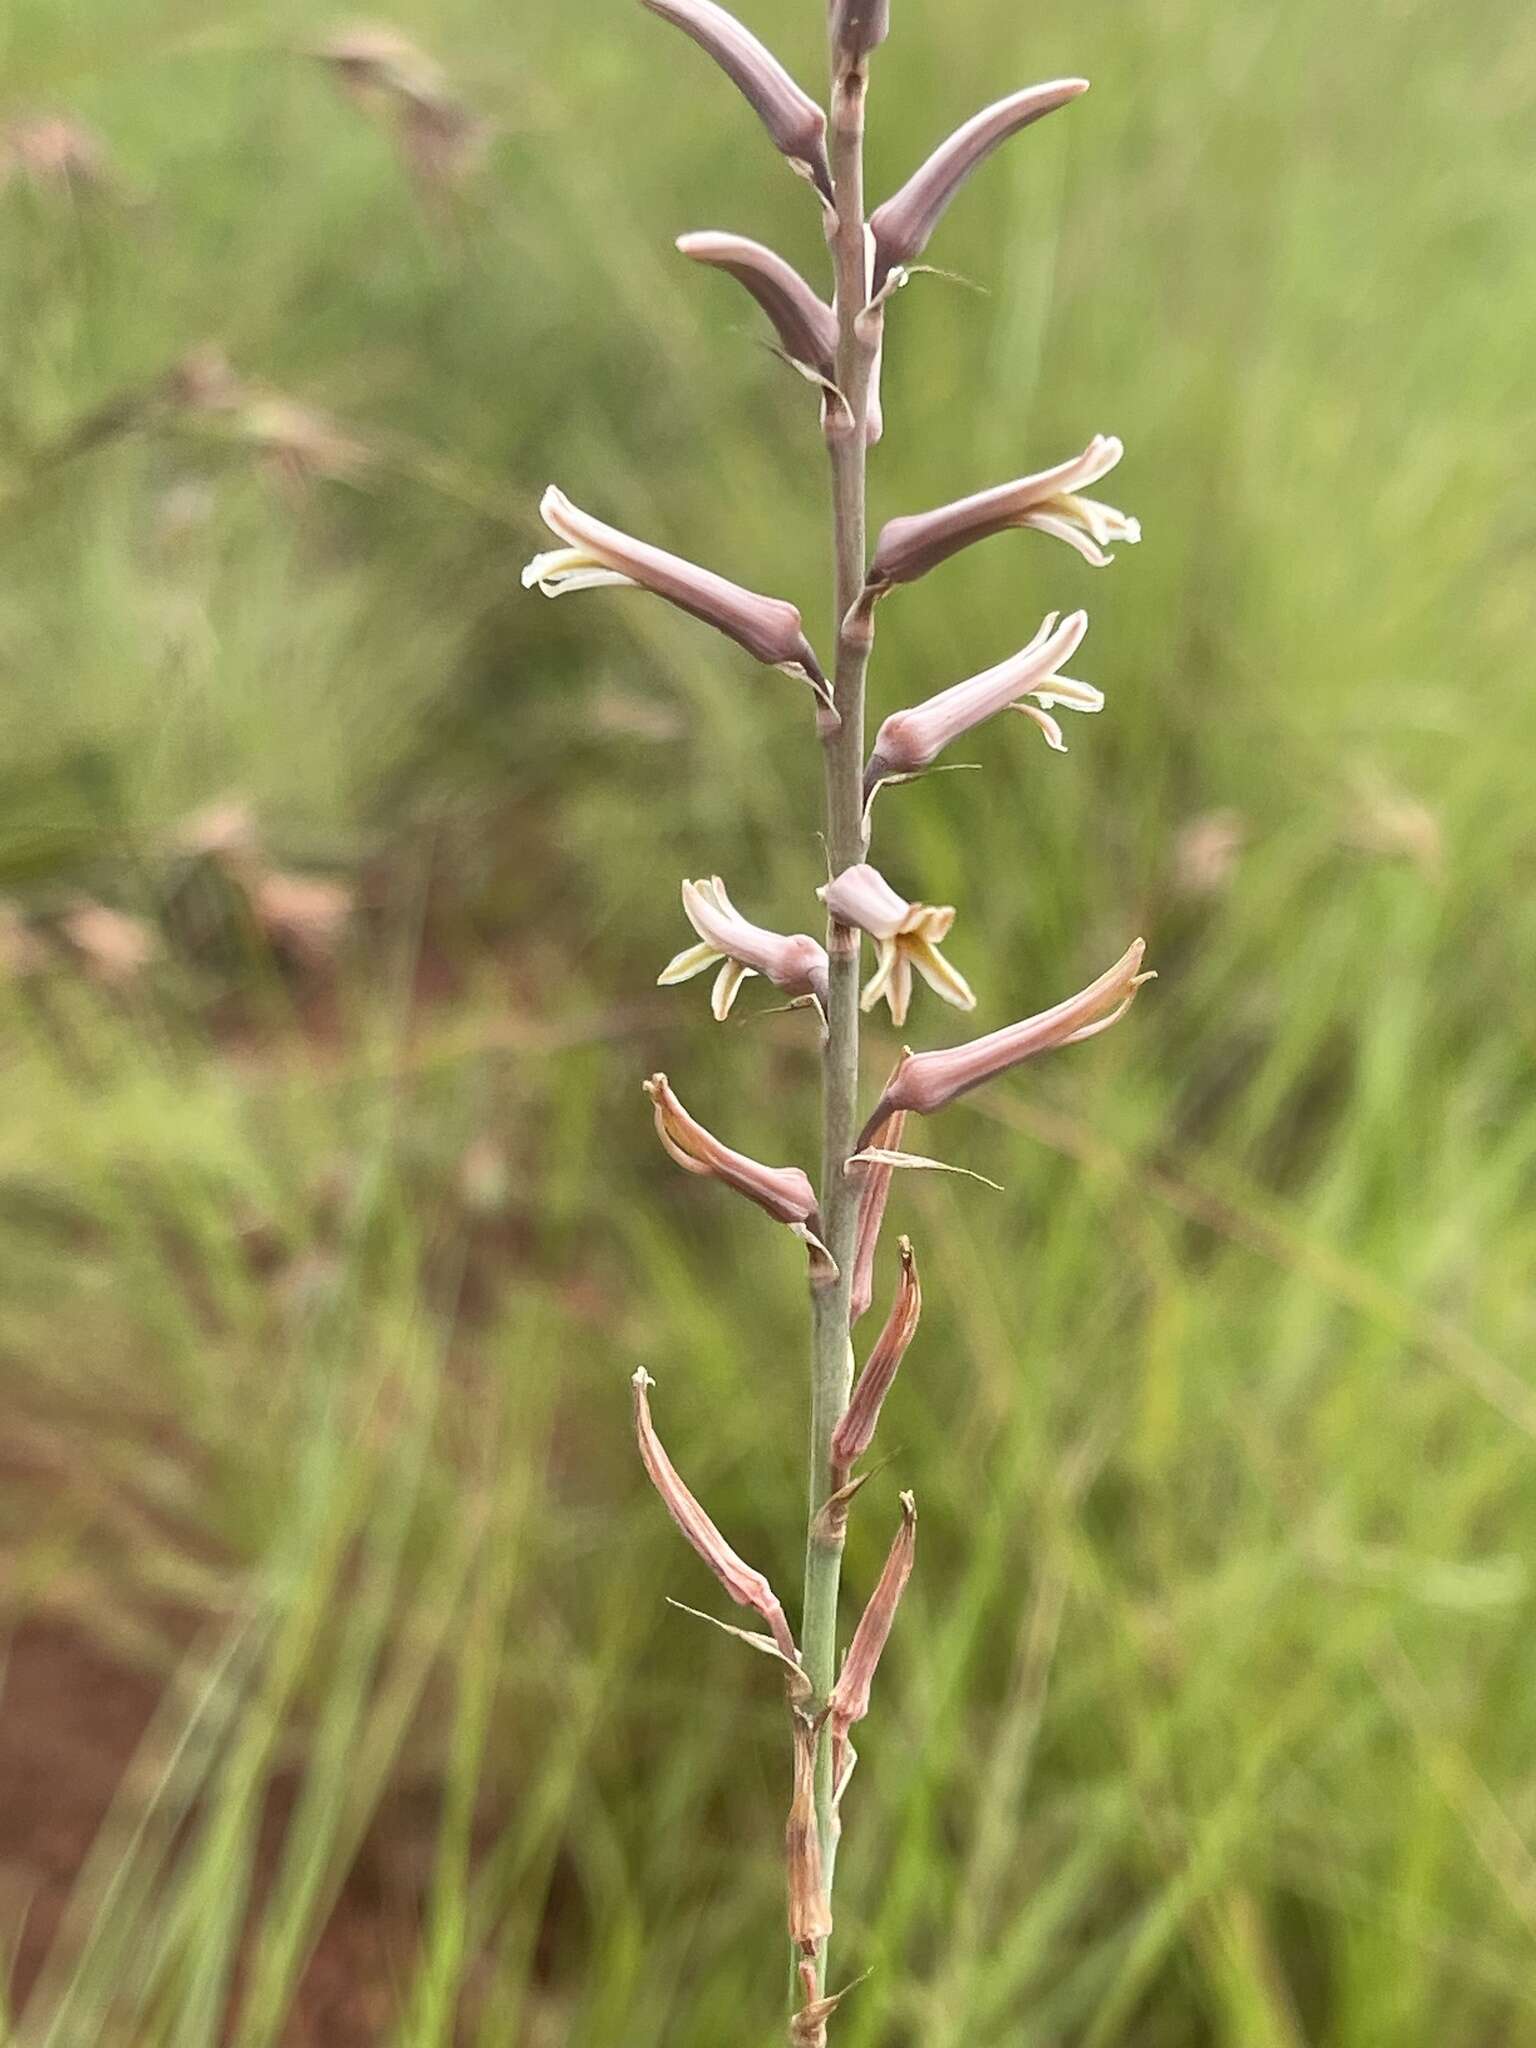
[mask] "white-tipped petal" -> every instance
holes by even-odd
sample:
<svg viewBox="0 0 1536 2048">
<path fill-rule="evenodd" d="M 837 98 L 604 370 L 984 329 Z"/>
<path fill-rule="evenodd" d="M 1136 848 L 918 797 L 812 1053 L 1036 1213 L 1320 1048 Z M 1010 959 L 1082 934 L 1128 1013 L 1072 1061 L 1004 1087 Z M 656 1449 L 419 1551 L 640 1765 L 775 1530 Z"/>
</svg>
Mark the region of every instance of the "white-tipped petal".
<svg viewBox="0 0 1536 2048">
<path fill-rule="evenodd" d="M 976 1008 L 976 997 L 965 979 L 944 956 L 937 946 L 925 940 L 915 938 L 907 949 L 911 964 L 929 985 L 944 1001 L 961 1010 L 970 1011 Z"/>
<path fill-rule="evenodd" d="M 607 567 L 580 549 L 575 547 L 548 551 L 535 556 L 520 573 L 523 588 L 536 588 L 551 598 L 583 590 L 602 587 L 638 587 L 634 578 Z"/>
<path fill-rule="evenodd" d="M 737 961 L 727 960 L 722 966 L 713 987 L 711 1001 L 712 1013 L 716 1021 L 725 1022 L 744 982 L 754 971 Z"/>
<path fill-rule="evenodd" d="M 1051 749 L 1064 754 L 1069 751 L 1059 724 L 1048 712 L 1031 703 L 1019 703 L 1011 708 L 1032 721 L 1041 731 Z"/>
<path fill-rule="evenodd" d="M 679 953 L 670 961 L 657 978 L 657 986 L 674 986 L 687 981 L 704 972 L 722 959 L 720 952 L 706 943 L 700 943 Z"/>
<path fill-rule="evenodd" d="M 1048 710 L 1059 706 L 1087 714 L 1102 712 L 1106 701 L 1103 693 L 1097 687 L 1073 678 L 1057 675 L 1051 678 L 1049 687 L 1030 692 L 1042 707 Z"/>
</svg>

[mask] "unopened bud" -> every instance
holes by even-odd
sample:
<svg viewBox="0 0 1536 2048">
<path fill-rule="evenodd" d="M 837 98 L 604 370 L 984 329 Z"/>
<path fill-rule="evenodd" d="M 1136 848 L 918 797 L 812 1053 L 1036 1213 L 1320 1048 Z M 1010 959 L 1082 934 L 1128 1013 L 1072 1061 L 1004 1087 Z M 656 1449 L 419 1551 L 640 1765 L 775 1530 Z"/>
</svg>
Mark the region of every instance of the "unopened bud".
<svg viewBox="0 0 1536 2048">
<path fill-rule="evenodd" d="M 874 288 L 879 291 L 895 268 L 911 263 L 923 251 L 944 211 L 967 178 L 1005 140 L 1088 90 L 1087 80 L 1067 79 L 1027 88 L 984 109 L 947 139 L 896 194 L 877 209 L 869 221 L 876 245 Z"/>
<path fill-rule="evenodd" d="M 682 236 L 675 246 L 686 256 L 724 271 L 736 279 L 751 295 L 771 321 L 785 354 L 795 363 L 829 381 L 834 376 L 838 334 L 837 316 L 790 264 L 760 243 L 728 233 L 702 232 Z"/>
<path fill-rule="evenodd" d="M 740 21 L 712 0 L 642 0 L 652 12 L 673 23 L 708 53 L 748 100 L 779 149 L 798 173 L 808 179 L 830 206 L 834 197 L 826 146 L 826 118 L 822 109 L 794 80 L 783 65 Z"/>
<path fill-rule="evenodd" d="M 890 0 L 831 0 L 830 23 L 832 45 L 845 61 L 856 66 L 862 63 L 872 51 L 884 42 L 889 32 Z"/>
</svg>

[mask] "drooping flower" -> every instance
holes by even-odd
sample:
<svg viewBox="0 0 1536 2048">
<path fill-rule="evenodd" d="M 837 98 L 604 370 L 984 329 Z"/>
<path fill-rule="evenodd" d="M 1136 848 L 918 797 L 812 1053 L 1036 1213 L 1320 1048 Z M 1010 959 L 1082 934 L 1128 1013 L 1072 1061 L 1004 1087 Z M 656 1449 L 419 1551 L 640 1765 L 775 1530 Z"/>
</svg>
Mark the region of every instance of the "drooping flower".
<svg viewBox="0 0 1536 2048">
<path fill-rule="evenodd" d="M 837 315 L 788 262 L 760 243 L 725 232 L 704 231 L 680 237 L 675 245 L 682 254 L 727 272 L 749 292 L 770 319 L 784 351 L 792 362 L 822 379 L 833 379 L 838 336 Z"/>
<path fill-rule="evenodd" d="M 1049 713 L 1057 706 L 1090 713 L 1103 709 L 1104 697 L 1095 686 L 1058 674 L 1059 666 L 1075 653 L 1087 632 L 1087 614 L 1079 609 L 1062 621 L 1052 612 L 1028 645 L 999 665 L 948 688 L 917 705 L 891 714 L 880 726 L 866 770 L 865 789 L 867 798 L 883 779 L 921 773 L 957 738 L 1006 709 L 1018 710 L 1040 726 L 1049 744 L 1058 751 L 1066 751 L 1059 724 Z"/>
<path fill-rule="evenodd" d="M 875 289 L 880 290 L 893 270 L 911 263 L 921 254 L 945 210 L 965 180 L 1008 138 L 1089 90 L 1086 79 L 1065 79 L 1030 87 L 987 107 L 949 137 L 893 197 L 877 208 L 869 221 L 876 247 Z"/>
<path fill-rule="evenodd" d="M 834 198 L 826 146 L 826 118 L 822 109 L 794 80 L 779 60 L 736 18 L 712 0 L 642 0 L 652 12 L 673 23 L 708 53 L 744 95 L 793 169 L 809 180 L 829 206 Z"/>
<path fill-rule="evenodd" d="M 522 584 L 551 597 L 601 587 L 641 587 L 715 628 L 762 662 L 810 683 L 827 718 L 835 718 L 829 685 L 805 634 L 799 610 L 790 602 L 764 596 L 603 523 L 576 507 L 557 487 L 550 486 L 541 500 L 541 517 L 565 545 L 535 556 L 522 571 Z"/>
<path fill-rule="evenodd" d="M 682 883 L 683 908 L 701 942 L 675 955 L 657 979 L 660 986 L 677 985 L 722 962 L 713 990 L 712 1011 L 717 1021 L 725 1021 L 745 978 L 758 973 L 795 999 L 810 997 L 826 1009 L 828 960 L 821 944 L 808 934 L 781 935 L 752 924 L 735 909 L 719 876 Z"/>
<path fill-rule="evenodd" d="M 678 1474 L 655 1432 L 647 1394 L 654 1382 L 642 1366 L 632 1377 L 636 1432 L 641 1459 L 650 1478 L 674 1522 L 734 1602 L 755 1610 L 767 1623 L 777 1648 L 791 1665 L 799 1666 L 799 1656 L 784 1610 L 766 1577 L 739 1557 Z"/>
<path fill-rule="evenodd" d="M 955 907 L 911 903 L 901 898 L 874 866 L 864 862 L 845 870 L 819 891 L 834 919 L 867 932 L 877 943 L 877 969 L 862 993 L 861 1006 L 867 1012 L 883 997 L 889 1005 L 893 1025 L 903 1025 L 909 1008 L 914 968 L 945 1001 L 962 1010 L 973 1010 L 977 1001 L 967 982 L 938 950 L 954 923 Z"/>
<path fill-rule="evenodd" d="M 1140 968 L 1146 946 L 1139 938 L 1112 968 L 1085 989 L 1048 1010 L 965 1044 L 918 1054 L 904 1052 L 861 1136 L 856 1151 L 868 1146 L 879 1127 L 898 1110 L 931 1115 L 976 1087 L 1035 1055 L 1092 1038 L 1118 1021 L 1130 1006 L 1138 989 L 1153 976 Z"/>
<path fill-rule="evenodd" d="M 766 1166 L 724 1145 L 685 1110 L 664 1073 L 656 1073 L 642 1085 L 652 1103 L 657 1134 L 670 1157 L 689 1174 L 717 1179 L 755 1203 L 804 1242 L 811 1256 L 813 1276 L 836 1271 L 820 1236 L 820 1220 L 814 1188 L 802 1168 Z"/>
<path fill-rule="evenodd" d="M 1004 484 L 922 514 L 899 517 L 887 523 L 880 534 L 869 573 L 867 596 L 875 598 L 896 585 L 911 582 L 968 546 L 1011 528 L 1031 528 L 1064 540 L 1095 567 L 1107 566 L 1112 558 L 1104 549 L 1116 541 L 1133 544 L 1141 538 L 1139 521 L 1080 493 L 1109 473 L 1123 457 L 1123 446 L 1117 437 L 1097 435 L 1082 454 L 1041 473 Z"/>
</svg>

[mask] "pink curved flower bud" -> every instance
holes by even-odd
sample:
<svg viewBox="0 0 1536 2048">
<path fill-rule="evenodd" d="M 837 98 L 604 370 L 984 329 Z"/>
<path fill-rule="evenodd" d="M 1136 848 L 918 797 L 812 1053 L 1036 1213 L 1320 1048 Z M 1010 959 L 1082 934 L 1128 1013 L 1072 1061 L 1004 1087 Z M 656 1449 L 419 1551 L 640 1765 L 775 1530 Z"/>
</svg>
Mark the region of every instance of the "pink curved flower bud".
<svg viewBox="0 0 1536 2048">
<path fill-rule="evenodd" d="M 892 1165 L 875 1163 L 856 1169 L 863 1175 L 856 1225 L 854 1264 L 850 1300 L 850 1327 L 866 1313 L 872 1301 L 874 1262 L 895 1169 Z M 890 1153 L 899 1152 L 905 1124 L 905 1112 L 896 1112 L 869 1141 L 877 1149 Z"/>
<path fill-rule="evenodd" d="M 655 1432 L 646 1391 L 655 1383 L 642 1367 L 632 1377 L 636 1432 L 641 1458 L 650 1479 L 679 1530 L 735 1603 L 753 1609 L 765 1620 L 781 1653 L 795 1666 L 801 1661 L 783 1608 L 764 1575 L 740 1559 L 680 1477 Z"/>
<path fill-rule="evenodd" d="M 1089 90 L 1086 79 L 1065 79 L 1027 88 L 984 109 L 947 139 L 893 197 L 877 208 L 870 221 L 876 244 L 875 290 L 880 290 L 894 269 L 912 262 L 923 250 L 943 213 L 969 175 L 1008 138 Z"/>
<path fill-rule="evenodd" d="M 815 1192 L 807 1175 L 798 1167 L 767 1167 L 724 1145 L 686 1112 L 664 1073 L 656 1073 L 642 1085 L 653 1105 L 656 1130 L 666 1152 L 688 1173 L 720 1180 L 814 1243 L 810 1233 L 819 1220 Z"/>
<path fill-rule="evenodd" d="M 835 920 L 865 931 L 877 942 L 877 969 L 861 995 L 861 1008 L 867 1012 L 883 997 L 889 1005 L 893 1025 L 903 1025 L 909 1008 L 914 968 L 945 1001 L 962 1010 L 975 1009 L 976 999 L 967 982 L 938 950 L 954 923 L 955 907 L 906 902 L 871 864 L 861 863 L 845 870 L 818 892 Z"/>
<path fill-rule="evenodd" d="M 809 682 L 826 714 L 834 717 L 830 688 L 804 633 L 800 611 L 789 601 L 762 596 L 694 564 L 612 528 L 576 507 L 558 488 L 550 486 L 541 500 L 540 515 L 565 546 L 535 556 L 522 571 L 522 584 L 552 598 L 593 587 L 622 586 L 643 588 L 715 628 L 762 662 Z"/>
<path fill-rule="evenodd" d="M 822 945 L 808 934 L 781 935 L 752 924 L 734 908 L 719 876 L 682 883 L 683 908 L 701 942 L 676 955 L 657 979 L 660 986 L 674 986 L 723 962 L 713 991 L 712 1010 L 717 1021 L 726 1019 L 744 979 L 758 973 L 794 998 L 812 997 L 826 1009 L 828 961 Z"/>
<path fill-rule="evenodd" d="M 879 728 L 865 774 L 866 799 L 883 779 L 921 773 L 958 737 L 1008 708 L 1021 711 L 1043 724 L 1049 743 L 1065 752 L 1059 728 L 1048 712 L 1058 705 L 1089 713 L 1102 709 L 1104 697 L 1094 686 L 1058 674 L 1059 665 L 1075 654 L 1087 631 L 1087 614 L 1079 609 L 1062 621 L 1050 613 L 1030 643 L 1002 664 L 952 686 L 917 705 L 891 714 Z M 1019 701 L 1026 696 L 1036 699 L 1034 706 Z"/>
<path fill-rule="evenodd" d="M 729 273 L 748 291 L 769 318 L 783 348 L 792 361 L 828 381 L 834 377 L 838 332 L 837 316 L 788 262 L 760 243 L 728 233 L 705 230 L 680 237 L 675 246 L 686 256 Z"/>
<path fill-rule="evenodd" d="M 863 1150 L 881 1124 L 897 1110 L 931 1115 L 974 1088 L 1038 1054 L 1087 1039 L 1110 1027 L 1124 1015 L 1139 988 L 1154 975 L 1140 971 L 1146 945 L 1138 938 L 1115 965 L 1085 989 L 1047 1011 L 961 1045 L 917 1054 L 903 1053 L 855 1149 Z"/>
<path fill-rule="evenodd" d="M 832 46 L 848 62 L 858 65 L 876 48 L 885 41 L 889 31 L 889 0 L 830 0 L 830 25 Z"/>
<path fill-rule="evenodd" d="M 887 523 L 879 536 L 869 575 L 868 594 L 876 597 L 895 585 L 911 582 L 966 547 L 1011 528 L 1032 528 L 1064 540 L 1095 567 L 1106 566 L 1112 558 L 1104 549 L 1115 540 L 1133 544 L 1141 538 L 1139 523 L 1116 509 L 1081 496 L 1081 491 L 1110 472 L 1123 457 L 1123 445 L 1117 438 L 1098 435 L 1079 456 L 1042 473 L 1010 482 L 923 514 L 900 517 Z"/>
<path fill-rule="evenodd" d="M 912 1243 L 904 1236 L 899 1240 L 901 1267 L 897 1290 L 886 1324 L 869 1355 L 846 1410 L 833 1435 L 831 1449 L 834 1490 L 846 1484 L 851 1469 L 872 1443 L 883 1403 L 895 1379 L 905 1353 L 918 1328 L 923 1298 Z"/>
<path fill-rule="evenodd" d="M 779 149 L 798 173 L 808 179 L 829 206 L 834 199 L 826 145 L 826 117 L 820 106 L 800 88 L 782 64 L 740 21 L 712 0 L 642 0 L 653 13 L 674 24 L 709 54 L 748 100 Z"/>
</svg>

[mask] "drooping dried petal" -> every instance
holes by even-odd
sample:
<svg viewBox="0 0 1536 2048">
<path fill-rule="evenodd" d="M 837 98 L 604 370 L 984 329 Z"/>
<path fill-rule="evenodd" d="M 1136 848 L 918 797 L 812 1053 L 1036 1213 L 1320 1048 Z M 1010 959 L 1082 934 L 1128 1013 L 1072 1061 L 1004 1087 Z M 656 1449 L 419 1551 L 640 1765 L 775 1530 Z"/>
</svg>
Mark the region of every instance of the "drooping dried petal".
<svg viewBox="0 0 1536 2048">
<path fill-rule="evenodd" d="M 732 1548 L 677 1473 L 660 1442 L 651 1417 L 647 1389 L 655 1383 L 642 1367 L 632 1377 L 636 1432 L 642 1463 L 675 1524 L 727 1593 L 736 1603 L 754 1610 L 764 1619 L 780 1652 L 797 1668 L 800 1660 L 784 1611 L 765 1576 L 745 1563 Z"/>
<path fill-rule="evenodd" d="M 1112 559 L 1104 550 L 1115 539 L 1132 544 L 1140 539 L 1139 523 L 1114 509 L 1079 495 L 1114 468 L 1124 453 L 1118 438 L 1098 435 L 1081 455 L 1038 474 L 1001 485 L 925 513 L 895 518 L 882 528 L 870 569 L 867 596 L 874 597 L 899 584 L 913 581 L 966 547 L 1014 527 L 1031 527 L 1065 540 L 1095 566 L 1105 566 Z"/>
<path fill-rule="evenodd" d="M 558 488 L 550 486 L 541 501 L 541 516 L 565 546 L 536 556 L 522 571 L 522 584 L 552 597 L 609 584 L 643 588 L 714 627 L 760 661 L 808 681 L 825 710 L 831 711 L 831 690 L 804 632 L 800 611 L 791 603 L 757 594 L 697 565 L 608 526 L 575 506 Z"/>
<path fill-rule="evenodd" d="M 797 1711 L 792 1715 L 794 1744 L 794 1776 L 792 1800 L 786 1827 L 786 1851 L 789 1934 L 799 1954 L 811 1958 L 832 1932 L 832 1919 L 824 1881 L 821 1845 L 815 1807 L 815 1763 L 818 1734 L 817 1725 Z"/>
<path fill-rule="evenodd" d="M 798 1167 L 767 1167 L 724 1145 L 685 1111 L 664 1073 L 655 1074 L 642 1085 L 653 1104 L 656 1128 L 662 1144 L 674 1161 L 692 1174 L 720 1180 L 808 1239 L 818 1219 L 815 1192 L 807 1175 Z"/>
<path fill-rule="evenodd" d="M 788 262 L 760 243 L 724 232 L 706 231 L 684 235 L 675 243 L 681 254 L 729 273 L 751 294 L 770 320 L 788 357 L 828 380 L 834 376 L 838 329 L 835 313 Z"/>
<path fill-rule="evenodd" d="M 889 0 L 830 0 L 830 26 L 832 46 L 849 64 L 858 65 L 885 40 L 889 32 Z"/>
<path fill-rule="evenodd" d="M 862 1169 L 863 1177 L 857 1220 L 854 1264 L 850 1302 L 850 1327 L 866 1313 L 872 1300 L 874 1261 L 895 1168 L 877 1163 Z M 900 1149 L 905 1123 L 905 1111 L 899 1111 L 889 1116 L 875 1139 L 880 1149 L 893 1153 Z"/>
<path fill-rule="evenodd" d="M 910 1241 L 904 1236 L 899 1239 L 901 1268 L 896 1294 L 886 1323 L 868 1358 L 832 1440 L 831 1453 L 835 1487 L 846 1483 L 847 1474 L 873 1441 L 880 1411 L 920 1321 L 922 1296 L 915 1255 Z"/>
<path fill-rule="evenodd" d="M 844 1754 L 850 1728 L 868 1714 L 872 1682 L 912 1569 L 915 1551 L 916 1506 L 912 1493 L 904 1492 L 900 1497 L 903 1521 L 893 1542 L 879 1580 L 855 1632 L 828 1703 L 827 1722 L 834 1747 L 833 1780 L 840 1787 L 846 1778 L 847 1760 Z"/>
<path fill-rule="evenodd" d="M 1058 623 L 1058 615 L 1049 613 L 1031 643 L 1001 664 L 935 694 L 921 703 L 891 714 L 880 726 L 865 774 L 866 798 L 886 778 L 916 774 L 927 768 L 955 739 L 1007 708 L 1025 708 L 1018 700 L 1031 695 L 1045 708 L 1060 704 L 1086 712 L 1102 708 L 1103 695 L 1091 686 L 1060 675 L 1059 666 L 1073 655 L 1087 633 L 1088 615 L 1080 609 Z"/>
<path fill-rule="evenodd" d="M 1017 132 L 1087 91 L 1087 80 L 1065 79 L 1027 88 L 984 109 L 947 139 L 893 197 L 876 210 L 870 221 L 876 244 L 875 289 L 879 291 L 894 268 L 911 263 L 923 251 L 941 216 L 965 180 L 999 146 Z"/>
<path fill-rule="evenodd" d="M 642 0 L 649 10 L 679 27 L 713 58 L 753 107 L 775 143 L 796 171 L 807 178 L 830 205 L 834 196 L 826 147 L 826 117 L 820 106 L 801 89 L 778 59 L 736 18 L 712 0 Z"/>
<path fill-rule="evenodd" d="M 1086 988 L 1049 1010 L 962 1045 L 919 1054 L 903 1053 L 855 1149 L 862 1152 L 883 1122 L 897 1110 L 929 1114 L 945 1107 L 974 1088 L 1031 1057 L 1094 1036 L 1120 1020 L 1142 984 L 1154 976 L 1141 970 L 1145 942 L 1138 938 L 1114 966 Z"/>
</svg>

